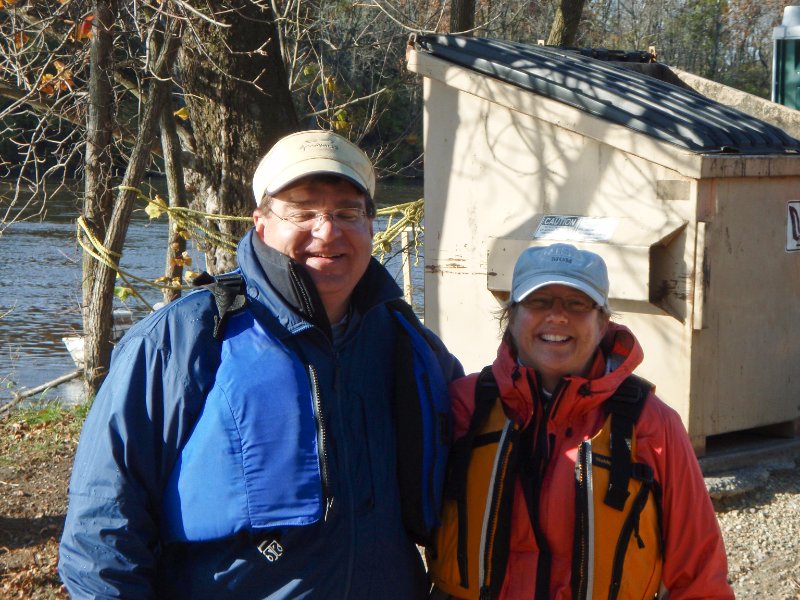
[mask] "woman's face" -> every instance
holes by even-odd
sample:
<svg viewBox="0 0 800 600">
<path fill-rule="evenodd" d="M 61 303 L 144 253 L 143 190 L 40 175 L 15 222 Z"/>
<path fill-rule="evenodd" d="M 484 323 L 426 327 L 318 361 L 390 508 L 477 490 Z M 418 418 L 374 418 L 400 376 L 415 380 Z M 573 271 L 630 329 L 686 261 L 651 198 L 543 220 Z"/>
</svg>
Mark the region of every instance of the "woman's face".
<svg viewBox="0 0 800 600">
<path fill-rule="evenodd" d="M 525 365 L 533 368 L 541 374 L 544 388 L 552 392 L 559 381 L 565 375 L 585 375 L 590 366 L 596 350 L 606 331 L 609 319 L 608 315 L 597 307 L 587 295 L 576 289 L 563 285 L 553 284 L 539 289 L 529 295 L 512 309 L 509 324 L 509 331 L 517 348 L 519 360 Z"/>
</svg>

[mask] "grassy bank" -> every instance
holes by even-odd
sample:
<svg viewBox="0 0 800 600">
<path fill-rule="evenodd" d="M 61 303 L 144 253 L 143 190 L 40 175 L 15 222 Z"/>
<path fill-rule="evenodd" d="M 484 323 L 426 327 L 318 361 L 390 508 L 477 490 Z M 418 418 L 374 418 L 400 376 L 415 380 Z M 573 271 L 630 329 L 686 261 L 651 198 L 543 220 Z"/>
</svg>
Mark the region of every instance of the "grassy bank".
<svg viewBox="0 0 800 600">
<path fill-rule="evenodd" d="M 58 542 L 63 526 L 67 502 L 67 487 L 74 454 L 86 410 L 83 406 L 66 408 L 54 403 L 48 403 L 11 411 L 0 423 L 0 597 L 34 599 L 67 598 L 56 572 Z"/>
</svg>

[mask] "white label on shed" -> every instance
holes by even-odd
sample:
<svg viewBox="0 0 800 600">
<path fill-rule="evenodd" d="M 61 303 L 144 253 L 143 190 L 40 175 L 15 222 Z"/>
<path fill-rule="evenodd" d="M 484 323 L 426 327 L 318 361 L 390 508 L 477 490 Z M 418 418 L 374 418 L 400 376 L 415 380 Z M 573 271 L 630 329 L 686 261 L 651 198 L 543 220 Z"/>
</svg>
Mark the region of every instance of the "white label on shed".
<svg viewBox="0 0 800 600">
<path fill-rule="evenodd" d="M 589 217 L 573 215 L 545 215 L 533 235 L 533 239 L 541 239 L 565 241 L 590 242 L 606 241 L 611 238 L 618 224 L 618 219 L 603 217 Z"/>
<path fill-rule="evenodd" d="M 790 252 L 800 251 L 800 200 L 788 201 L 787 224 L 787 233 L 786 250 Z"/>
</svg>

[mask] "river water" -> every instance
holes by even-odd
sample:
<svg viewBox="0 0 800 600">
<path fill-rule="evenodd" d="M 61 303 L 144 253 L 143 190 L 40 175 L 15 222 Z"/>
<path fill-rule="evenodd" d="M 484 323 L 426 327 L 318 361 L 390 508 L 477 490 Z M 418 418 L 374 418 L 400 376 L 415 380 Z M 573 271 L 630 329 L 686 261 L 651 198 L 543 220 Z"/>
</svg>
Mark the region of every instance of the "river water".
<svg viewBox="0 0 800 600">
<path fill-rule="evenodd" d="M 40 385 L 76 369 L 63 341 L 63 337 L 79 335 L 81 331 L 80 301 L 81 293 L 81 250 L 76 241 L 76 218 L 81 213 L 79 193 L 66 192 L 49 201 L 44 218 L 15 223 L 0 233 L 0 404 L 7 402 L 15 391 Z M 121 265 L 124 270 L 150 280 L 162 276 L 167 232 L 166 216 L 151 222 L 144 212 L 142 203 L 134 212 L 129 228 Z M 410 201 L 422 197 L 422 186 L 416 183 L 381 183 L 376 195 L 379 205 Z M 82 384 L 75 380 L 50 390 L 37 398 L 73 403 L 82 401 Z M 421 307 L 423 270 L 421 256 L 418 264 L 411 267 L 415 304 Z M 148 310 L 132 297 L 124 304 L 115 300 L 118 308 L 129 308 L 137 319 L 145 315 Z M 396 256 L 386 262 L 387 267 L 402 286 L 402 260 Z M 160 290 L 137 285 L 137 289 L 152 304 L 160 300 Z M 202 255 L 190 247 L 194 263 L 191 270 L 201 270 Z M 376 231 L 384 225 L 380 219 L 376 224 Z M 155 182 L 155 186 L 162 187 L 163 182 Z"/>
</svg>

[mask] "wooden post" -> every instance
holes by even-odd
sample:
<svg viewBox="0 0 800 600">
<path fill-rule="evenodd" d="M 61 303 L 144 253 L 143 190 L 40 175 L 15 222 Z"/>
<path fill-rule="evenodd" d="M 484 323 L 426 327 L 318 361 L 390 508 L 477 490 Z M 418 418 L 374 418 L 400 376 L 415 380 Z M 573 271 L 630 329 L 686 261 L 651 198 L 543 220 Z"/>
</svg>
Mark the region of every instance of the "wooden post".
<svg viewBox="0 0 800 600">
<path fill-rule="evenodd" d="M 401 230 L 401 249 L 403 277 L 403 287 L 405 300 L 413 307 L 413 290 L 411 274 L 411 263 L 409 243 L 409 232 L 412 228 L 408 227 Z"/>
</svg>

